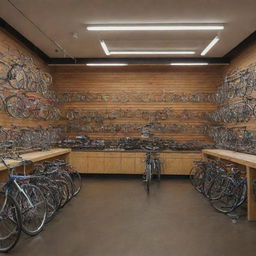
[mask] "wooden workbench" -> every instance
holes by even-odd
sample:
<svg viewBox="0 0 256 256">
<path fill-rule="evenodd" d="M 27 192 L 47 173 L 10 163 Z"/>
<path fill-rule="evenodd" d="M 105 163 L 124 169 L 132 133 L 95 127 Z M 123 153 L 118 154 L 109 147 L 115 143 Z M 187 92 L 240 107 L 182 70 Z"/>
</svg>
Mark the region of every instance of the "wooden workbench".
<svg viewBox="0 0 256 256">
<path fill-rule="evenodd" d="M 66 156 L 72 151 L 69 149 L 55 148 L 57 149 L 53 149 L 46 151 L 35 151 L 37 152 L 28 153 L 20 155 L 24 160 L 29 160 L 33 162 L 34 163 L 50 159 L 61 156 Z M 17 160 L 8 160 L 7 158 L 6 163 L 11 167 L 16 165 L 20 162 Z M 6 166 L 4 164 L 0 163 L 0 171 L 6 170 Z"/>
<path fill-rule="evenodd" d="M 205 161 L 206 160 L 210 157 L 216 158 L 219 160 L 225 160 L 245 166 L 246 170 L 247 178 L 248 191 L 247 192 L 247 216 L 248 220 L 252 221 L 256 221 L 256 201 L 253 196 L 253 180 L 256 179 L 256 156 L 248 154 L 236 152 L 228 150 L 214 149 L 205 149 L 203 150 L 202 151 L 202 157 Z"/>
</svg>

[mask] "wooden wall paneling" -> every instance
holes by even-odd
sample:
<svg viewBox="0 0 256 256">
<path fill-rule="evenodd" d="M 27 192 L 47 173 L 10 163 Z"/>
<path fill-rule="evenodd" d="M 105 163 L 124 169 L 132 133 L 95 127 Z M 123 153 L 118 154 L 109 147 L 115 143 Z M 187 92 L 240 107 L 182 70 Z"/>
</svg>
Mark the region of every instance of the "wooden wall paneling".
<svg viewBox="0 0 256 256">
<path fill-rule="evenodd" d="M 120 152 L 105 152 L 104 155 L 104 173 L 121 173 L 122 168 L 121 165 L 122 161 L 121 154 Z"/>
<path fill-rule="evenodd" d="M 66 92 L 95 93 L 108 94 L 127 93 L 144 93 L 156 95 L 162 94 L 163 90 L 170 92 L 181 94 L 185 93 L 213 93 L 219 85 L 222 77 L 224 68 L 222 66 L 200 67 L 179 67 L 151 66 L 147 67 L 143 66 L 134 66 L 118 68 L 103 68 L 73 67 L 53 66 L 52 71 L 54 78 L 54 87 L 58 93 Z M 63 112 L 68 109 L 76 109 L 82 111 L 101 111 L 119 109 L 126 109 L 131 110 L 142 109 L 152 111 L 170 107 L 176 112 L 180 112 L 184 110 L 189 110 L 199 112 L 211 111 L 215 109 L 216 105 L 211 103 L 183 102 L 108 102 L 71 102 L 69 103 L 61 104 L 60 107 Z M 156 132 L 155 135 L 164 138 L 172 138 L 179 141 L 183 141 L 198 140 L 205 143 L 209 143 L 210 141 L 207 135 L 189 132 L 185 134 L 163 133 Z M 80 134 L 86 134 L 93 138 L 98 138 L 109 139 L 123 137 L 140 137 L 140 133 L 119 133 L 115 134 L 107 133 L 92 133 L 72 130 L 68 133 L 70 137 Z M 183 123 L 198 125 L 207 124 L 207 121 L 203 120 L 194 119 L 192 120 L 177 120 L 159 121 L 162 123 L 184 124 Z M 105 123 L 119 124 L 148 123 L 148 121 L 136 118 L 132 119 L 122 119 L 110 121 L 105 121 Z M 72 124 L 79 123 L 72 120 Z M 82 121 L 79 126 L 83 125 Z"/>
<path fill-rule="evenodd" d="M 87 169 L 88 173 L 104 173 L 105 171 L 105 163 L 104 152 L 87 152 Z"/>
<path fill-rule="evenodd" d="M 191 172 L 190 171 L 194 165 L 194 161 L 202 159 L 201 158 L 201 153 L 161 153 L 160 155 L 160 159 L 163 159 L 163 174 L 170 174 L 183 175 L 187 175 Z"/>
<path fill-rule="evenodd" d="M 136 153 L 136 158 L 135 169 L 135 173 L 138 174 L 143 174 L 145 170 L 145 153 Z"/>
<path fill-rule="evenodd" d="M 87 152 L 76 152 L 72 151 L 70 154 L 69 160 L 71 165 L 76 169 L 77 169 L 79 173 L 87 173 L 88 171 L 88 156 Z"/>
<path fill-rule="evenodd" d="M 122 153 L 121 154 L 121 173 L 134 174 L 136 173 L 136 153 L 124 152 Z"/>
</svg>

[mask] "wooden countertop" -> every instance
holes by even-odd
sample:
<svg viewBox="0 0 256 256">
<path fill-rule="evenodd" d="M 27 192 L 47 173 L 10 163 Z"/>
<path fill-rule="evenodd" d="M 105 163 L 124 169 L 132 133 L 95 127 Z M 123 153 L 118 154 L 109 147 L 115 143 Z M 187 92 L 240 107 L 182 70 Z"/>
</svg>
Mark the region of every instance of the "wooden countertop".
<svg viewBox="0 0 256 256">
<path fill-rule="evenodd" d="M 243 153 L 228 150 L 214 149 L 203 149 L 202 152 L 204 154 L 210 155 L 234 162 L 244 165 L 254 168 L 256 168 L 256 155 L 254 155 Z"/>
<path fill-rule="evenodd" d="M 37 152 L 28 153 L 20 155 L 24 160 L 29 160 L 33 162 L 36 162 L 49 159 L 60 155 L 66 154 L 71 152 L 71 149 L 65 148 L 55 148 L 57 149 L 53 149 L 46 151 L 35 151 Z M 11 167 L 16 165 L 21 161 L 9 159 L 9 161 L 7 158 L 6 163 Z M 4 164 L 0 163 L 0 171 L 2 170 L 6 170 L 6 166 Z"/>
</svg>

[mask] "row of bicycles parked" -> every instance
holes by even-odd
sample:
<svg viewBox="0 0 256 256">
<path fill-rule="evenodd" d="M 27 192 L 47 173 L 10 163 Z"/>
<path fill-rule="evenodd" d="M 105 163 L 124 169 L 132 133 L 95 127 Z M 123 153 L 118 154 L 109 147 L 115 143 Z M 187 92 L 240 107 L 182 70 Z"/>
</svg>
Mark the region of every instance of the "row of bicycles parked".
<svg viewBox="0 0 256 256">
<path fill-rule="evenodd" d="M 213 161 L 196 161 L 195 164 L 190 173 L 190 181 L 197 191 L 203 194 L 207 198 L 214 209 L 221 213 L 229 214 L 235 210 L 245 202 L 247 198 L 247 182 L 245 172 L 232 164 L 226 164 L 220 161 L 211 160 Z"/>
<path fill-rule="evenodd" d="M 6 183 L 1 185 L 0 200 L 0 252 L 8 252 L 16 245 L 22 232 L 30 236 L 34 236 L 38 234 L 43 230 L 44 226 L 52 220 L 57 213 L 59 209 L 63 208 L 72 198 L 78 194 L 81 189 L 82 184 L 80 175 L 71 165 L 62 160 L 56 160 L 34 165 L 33 171 L 30 175 L 26 173 L 27 164 L 31 166 L 31 162 L 16 157 L 17 164 L 10 166 L 7 159 L 0 157 L 0 162 L 4 165 L 9 172 L 9 177 Z"/>
</svg>

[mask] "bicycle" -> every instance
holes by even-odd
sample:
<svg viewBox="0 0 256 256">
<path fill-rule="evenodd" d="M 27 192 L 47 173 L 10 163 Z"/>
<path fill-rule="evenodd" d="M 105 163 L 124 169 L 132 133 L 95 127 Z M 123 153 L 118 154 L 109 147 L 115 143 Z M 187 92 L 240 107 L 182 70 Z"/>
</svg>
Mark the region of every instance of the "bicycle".
<svg viewBox="0 0 256 256">
<path fill-rule="evenodd" d="M 4 253 L 9 251 L 16 245 L 19 240 L 22 228 L 21 227 L 21 214 L 17 202 L 9 195 L 7 191 L 3 191 L 1 192 L 0 193 L 0 253 Z"/>
<path fill-rule="evenodd" d="M 17 203 L 19 207 L 21 215 L 21 219 L 22 227 L 23 232 L 31 236 L 33 236 L 41 232 L 44 226 L 46 218 L 46 204 L 44 196 L 40 189 L 36 186 L 29 183 L 30 176 L 17 175 L 13 175 L 15 168 L 22 166 L 24 167 L 26 164 L 30 164 L 30 161 L 28 162 L 23 159 L 14 166 L 10 167 L 2 157 L 0 160 L 5 166 L 9 172 L 9 178 L 3 188 L 4 192 L 13 197 Z"/>
<path fill-rule="evenodd" d="M 146 152 L 145 167 L 145 171 L 143 175 L 143 182 L 145 183 L 145 187 L 148 194 L 150 191 L 150 186 L 152 178 L 153 175 L 157 175 L 158 179 L 158 181 L 160 181 L 161 173 L 161 164 L 160 160 L 157 156 L 155 152 Z M 153 155 L 153 159 L 152 157 Z"/>
</svg>

